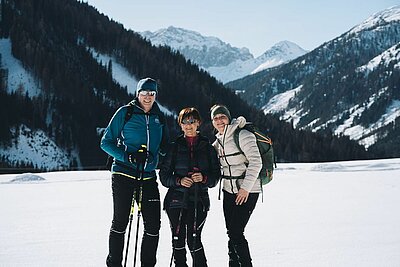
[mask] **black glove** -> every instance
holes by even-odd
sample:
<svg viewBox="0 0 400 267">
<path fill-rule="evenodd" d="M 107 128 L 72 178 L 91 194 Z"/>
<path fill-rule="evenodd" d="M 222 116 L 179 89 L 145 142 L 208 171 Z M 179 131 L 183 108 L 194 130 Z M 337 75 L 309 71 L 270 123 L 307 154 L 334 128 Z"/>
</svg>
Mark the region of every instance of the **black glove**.
<svg viewBox="0 0 400 267">
<path fill-rule="evenodd" d="M 141 145 L 137 152 L 132 153 L 128 153 L 128 159 L 130 163 L 135 164 L 144 164 L 147 158 L 147 149 L 146 145 Z"/>
</svg>

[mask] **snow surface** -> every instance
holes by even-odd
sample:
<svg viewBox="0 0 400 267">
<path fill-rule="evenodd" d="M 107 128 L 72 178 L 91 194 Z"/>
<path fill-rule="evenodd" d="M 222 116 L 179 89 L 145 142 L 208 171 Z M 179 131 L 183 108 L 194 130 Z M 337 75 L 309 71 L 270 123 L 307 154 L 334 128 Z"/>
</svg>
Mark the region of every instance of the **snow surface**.
<svg viewBox="0 0 400 267">
<path fill-rule="evenodd" d="M 307 267 L 336 266 L 362 267 L 383 266 L 400 266 L 400 215 L 398 211 L 400 200 L 400 158 L 380 160 L 293 164 L 278 164 L 273 182 L 264 187 L 264 202 L 259 201 L 246 229 L 246 236 L 250 244 L 254 266 L 303 266 Z M 107 252 L 108 235 L 112 214 L 112 205 L 110 175 L 108 171 L 45 172 L 34 174 L 46 180 L 29 181 L 30 174 L 24 175 L 29 178 L 24 182 L 15 182 L 16 175 L 0 175 L 0 267 L 34 266 L 105 266 L 104 262 Z M 211 209 L 204 230 L 203 240 L 210 267 L 227 266 L 227 240 L 222 211 L 222 201 L 217 200 L 218 189 L 210 189 Z M 169 222 L 163 211 L 157 266 L 169 266 L 171 251 Z M 167 190 L 160 185 L 162 200 Z"/>
</svg>

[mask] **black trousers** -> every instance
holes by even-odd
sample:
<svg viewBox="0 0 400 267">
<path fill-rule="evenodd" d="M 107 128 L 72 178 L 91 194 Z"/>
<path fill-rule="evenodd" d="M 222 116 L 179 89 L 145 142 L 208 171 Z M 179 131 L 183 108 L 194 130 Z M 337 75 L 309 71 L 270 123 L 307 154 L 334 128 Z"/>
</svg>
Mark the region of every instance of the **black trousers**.
<svg viewBox="0 0 400 267">
<path fill-rule="evenodd" d="M 231 267 L 249 267 L 253 266 L 252 261 L 250 254 L 248 243 L 244 235 L 245 228 L 256 205 L 259 195 L 258 193 L 250 193 L 247 202 L 241 205 L 236 205 L 235 201 L 236 197 L 236 194 L 231 194 L 225 191 L 224 191 L 223 208 L 228 237 L 229 238 L 228 243 L 229 265 Z"/>
<path fill-rule="evenodd" d="M 154 173 L 154 179 L 146 180 L 142 182 L 120 175 L 112 174 L 112 181 L 113 207 L 113 218 L 109 238 L 109 252 L 106 263 L 110 267 L 121 267 L 124 247 L 125 232 L 128 226 L 133 194 L 136 192 L 135 197 L 136 202 L 138 202 L 141 182 L 142 184 L 142 195 L 141 210 L 144 226 L 144 230 L 141 247 L 140 258 L 142 267 L 155 266 L 156 262 L 156 253 L 158 245 L 161 220 L 161 214 L 160 195 Z M 131 244 L 134 244 L 135 228 L 133 222 L 131 236 Z M 134 209 L 137 210 L 137 204 Z M 132 248 L 130 251 L 133 253 Z"/>
<path fill-rule="evenodd" d="M 207 262 L 201 238 L 202 230 L 207 216 L 207 212 L 199 201 L 197 208 L 196 231 L 194 226 L 195 214 L 193 202 L 189 202 L 188 209 L 178 208 L 170 208 L 166 210 L 167 214 L 169 218 L 172 235 L 172 243 L 175 267 L 187 267 L 186 258 L 186 240 L 196 267 L 207 267 Z"/>
</svg>

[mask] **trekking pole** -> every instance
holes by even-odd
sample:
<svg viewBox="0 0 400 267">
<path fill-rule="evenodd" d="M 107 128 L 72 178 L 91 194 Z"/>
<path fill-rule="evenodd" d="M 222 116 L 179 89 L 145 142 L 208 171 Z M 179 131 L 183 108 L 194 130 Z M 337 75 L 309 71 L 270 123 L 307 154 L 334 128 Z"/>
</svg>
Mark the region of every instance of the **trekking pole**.
<svg viewBox="0 0 400 267">
<path fill-rule="evenodd" d="M 129 220 L 129 225 L 128 236 L 126 248 L 125 255 L 124 263 L 124 267 L 126 267 L 127 262 L 127 258 L 128 254 L 130 240 L 131 228 L 133 219 L 134 209 L 135 196 L 135 192 L 134 190 L 133 194 L 131 206 L 131 208 Z"/>
<path fill-rule="evenodd" d="M 179 214 L 177 227 L 175 233 L 175 234 L 173 237 L 173 244 L 172 253 L 170 261 L 170 265 L 168 266 L 172 267 L 173 257 L 174 259 L 175 254 L 175 250 L 176 244 L 178 240 L 179 237 L 178 236 L 180 232 L 180 228 L 182 220 L 184 205 L 185 202 L 186 204 L 188 190 L 185 190 L 183 198 L 183 202 L 182 207 Z"/>
<path fill-rule="evenodd" d="M 138 246 L 138 239 L 139 229 L 139 225 L 141 214 L 142 195 L 143 188 L 142 181 L 139 189 L 138 204 L 137 222 L 136 229 L 135 245 L 134 256 L 134 262 L 133 266 L 135 267 L 136 265 L 137 252 Z"/>
<path fill-rule="evenodd" d="M 195 267 L 195 258 L 196 250 L 195 245 L 196 247 L 197 228 L 197 212 L 198 194 L 198 183 L 195 183 L 194 186 L 195 186 L 194 191 L 194 214 L 193 231 L 193 262 L 192 266 Z"/>
<path fill-rule="evenodd" d="M 141 215 L 142 200 L 143 192 L 143 181 L 145 166 L 147 155 L 147 149 L 145 145 L 142 145 L 140 149 L 138 151 L 139 153 L 143 153 L 144 157 L 140 160 L 142 161 L 137 163 L 137 164 L 141 164 L 142 169 L 141 169 L 138 181 L 140 185 L 139 188 L 139 193 L 137 197 L 138 203 L 137 202 L 138 208 L 137 217 L 136 234 L 135 243 L 134 258 L 133 267 L 137 266 L 136 265 L 137 254 L 138 244 L 139 224 Z"/>
<path fill-rule="evenodd" d="M 180 226 L 182 218 L 183 211 L 183 207 L 182 207 L 179 214 L 177 227 L 175 233 L 175 235 L 173 237 L 173 246 L 172 253 L 170 261 L 170 265 L 168 266 L 172 267 L 173 257 L 174 259 L 175 254 L 175 250 L 176 244 L 178 240 L 179 237 L 178 236 L 180 232 Z"/>
</svg>

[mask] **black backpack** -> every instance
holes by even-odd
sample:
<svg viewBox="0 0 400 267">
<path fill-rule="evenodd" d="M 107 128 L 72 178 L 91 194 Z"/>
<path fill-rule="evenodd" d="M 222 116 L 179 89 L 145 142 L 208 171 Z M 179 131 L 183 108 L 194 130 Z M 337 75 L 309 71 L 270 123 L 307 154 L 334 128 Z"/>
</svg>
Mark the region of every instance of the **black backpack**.
<svg viewBox="0 0 400 267">
<path fill-rule="evenodd" d="M 258 177 L 260 180 L 261 186 L 265 185 L 273 179 L 274 164 L 276 168 L 276 166 L 271 138 L 266 135 L 259 130 L 256 126 L 251 123 L 247 123 L 243 128 L 237 128 L 234 133 L 234 140 L 237 147 L 243 155 L 243 152 L 239 143 L 239 135 L 240 131 L 244 129 L 249 131 L 254 134 L 256 138 L 257 144 L 262 160 L 262 168 L 260 172 Z"/>
<path fill-rule="evenodd" d="M 131 102 L 127 104 L 127 111 L 125 115 L 124 122 L 121 129 L 122 129 L 132 116 L 133 112 L 134 105 Z M 113 162 L 113 157 L 109 155 L 108 155 L 106 163 L 106 169 L 110 170 Z"/>
</svg>

